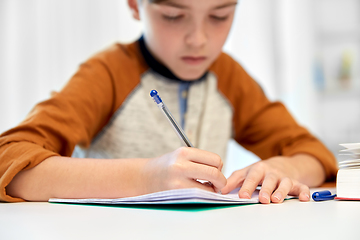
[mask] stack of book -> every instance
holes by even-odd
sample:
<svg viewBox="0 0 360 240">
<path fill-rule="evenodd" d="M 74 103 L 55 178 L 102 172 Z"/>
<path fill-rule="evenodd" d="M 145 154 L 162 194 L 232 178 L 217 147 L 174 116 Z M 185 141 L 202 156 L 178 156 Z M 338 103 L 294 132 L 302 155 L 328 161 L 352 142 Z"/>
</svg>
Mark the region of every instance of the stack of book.
<svg viewBox="0 0 360 240">
<path fill-rule="evenodd" d="M 341 155 L 345 155 L 346 159 L 339 162 L 339 169 L 337 175 L 337 184 L 336 182 L 337 195 L 336 199 L 345 200 L 360 200 L 360 143 L 350 143 L 348 144 L 339 144 L 346 149 L 341 150 Z"/>
</svg>

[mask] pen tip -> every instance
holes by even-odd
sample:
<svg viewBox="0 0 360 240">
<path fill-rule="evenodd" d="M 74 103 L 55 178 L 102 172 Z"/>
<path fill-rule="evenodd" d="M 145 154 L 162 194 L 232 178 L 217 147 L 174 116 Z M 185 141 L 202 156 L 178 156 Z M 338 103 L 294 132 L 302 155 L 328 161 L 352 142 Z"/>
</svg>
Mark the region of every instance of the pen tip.
<svg viewBox="0 0 360 240">
<path fill-rule="evenodd" d="M 152 97 L 156 96 L 158 93 L 156 90 L 151 90 L 150 95 Z"/>
</svg>

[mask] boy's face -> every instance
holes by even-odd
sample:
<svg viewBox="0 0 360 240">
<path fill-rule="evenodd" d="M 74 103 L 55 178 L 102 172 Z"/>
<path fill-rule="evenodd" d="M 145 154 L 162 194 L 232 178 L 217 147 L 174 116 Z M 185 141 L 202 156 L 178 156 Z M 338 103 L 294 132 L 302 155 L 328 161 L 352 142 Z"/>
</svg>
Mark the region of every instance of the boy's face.
<svg viewBox="0 0 360 240">
<path fill-rule="evenodd" d="M 162 63 L 166 66 L 178 77 L 185 80 L 192 80 L 197 79 L 204 74 L 220 53 L 228 35 L 233 19 L 237 0 L 174 0 L 162 1 L 159 3 L 150 3 L 150 0 L 143 0 L 138 3 L 134 0 L 132 7 L 134 14 L 138 11 L 138 17 L 143 21 L 145 41 L 151 53 Z"/>
</svg>

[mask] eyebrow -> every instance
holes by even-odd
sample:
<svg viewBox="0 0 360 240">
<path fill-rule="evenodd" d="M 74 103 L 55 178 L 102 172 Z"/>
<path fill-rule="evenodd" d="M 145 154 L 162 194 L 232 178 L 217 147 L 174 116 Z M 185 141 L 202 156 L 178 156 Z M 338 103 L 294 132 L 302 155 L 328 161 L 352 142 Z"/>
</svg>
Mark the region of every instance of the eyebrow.
<svg viewBox="0 0 360 240">
<path fill-rule="evenodd" d="M 189 7 L 170 1 L 166 1 L 158 4 L 165 5 L 178 8 L 181 9 L 188 9 Z M 212 9 L 220 9 L 232 6 L 237 5 L 238 2 L 236 1 L 232 2 L 226 3 L 225 4 L 218 6 Z"/>
</svg>

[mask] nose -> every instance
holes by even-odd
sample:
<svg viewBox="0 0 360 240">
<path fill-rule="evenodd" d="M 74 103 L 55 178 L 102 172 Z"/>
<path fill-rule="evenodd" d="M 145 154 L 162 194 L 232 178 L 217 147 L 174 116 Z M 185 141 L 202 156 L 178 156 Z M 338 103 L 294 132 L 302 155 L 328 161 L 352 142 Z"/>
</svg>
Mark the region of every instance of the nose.
<svg viewBox="0 0 360 240">
<path fill-rule="evenodd" d="M 192 47 L 196 48 L 200 48 L 206 44 L 208 38 L 206 33 L 204 24 L 202 23 L 197 23 L 199 24 L 194 23 L 191 27 L 189 32 L 186 36 L 185 40 L 186 44 Z"/>
</svg>

